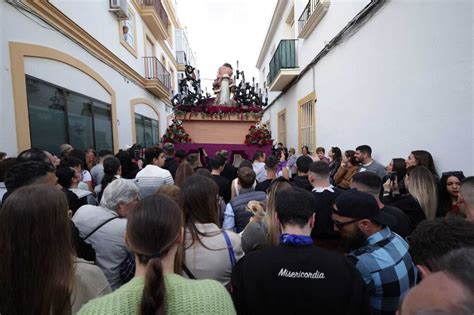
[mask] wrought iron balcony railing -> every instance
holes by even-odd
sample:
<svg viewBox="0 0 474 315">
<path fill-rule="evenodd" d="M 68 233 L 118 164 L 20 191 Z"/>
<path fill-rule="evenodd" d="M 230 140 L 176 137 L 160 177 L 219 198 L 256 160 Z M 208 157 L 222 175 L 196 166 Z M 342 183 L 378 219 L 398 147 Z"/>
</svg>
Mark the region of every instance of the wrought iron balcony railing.
<svg viewBox="0 0 474 315">
<path fill-rule="evenodd" d="M 321 0 L 309 0 L 298 21 L 298 33 L 301 33 L 305 25 L 315 10 L 315 9 L 320 1 Z"/>
<path fill-rule="evenodd" d="M 145 64 L 145 79 L 152 80 L 156 79 L 160 82 L 169 90 L 171 90 L 171 76 L 167 69 L 163 65 L 156 57 L 143 57 Z"/>
<path fill-rule="evenodd" d="M 160 18 L 163 23 L 166 27 L 169 25 L 169 18 L 165 10 L 161 1 L 162 0 L 139 0 L 139 4 L 141 5 L 148 6 L 153 6 L 157 14 Z"/>
</svg>

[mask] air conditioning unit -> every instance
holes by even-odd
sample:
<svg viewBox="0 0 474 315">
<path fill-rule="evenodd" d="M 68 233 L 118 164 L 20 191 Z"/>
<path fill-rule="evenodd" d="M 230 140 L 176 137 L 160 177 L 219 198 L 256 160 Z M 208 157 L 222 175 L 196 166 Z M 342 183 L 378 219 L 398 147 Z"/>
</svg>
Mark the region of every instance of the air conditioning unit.
<svg viewBox="0 0 474 315">
<path fill-rule="evenodd" d="M 128 18 L 128 5 L 127 0 L 110 0 L 110 8 L 109 12 L 115 13 L 117 20 L 127 20 Z"/>
</svg>

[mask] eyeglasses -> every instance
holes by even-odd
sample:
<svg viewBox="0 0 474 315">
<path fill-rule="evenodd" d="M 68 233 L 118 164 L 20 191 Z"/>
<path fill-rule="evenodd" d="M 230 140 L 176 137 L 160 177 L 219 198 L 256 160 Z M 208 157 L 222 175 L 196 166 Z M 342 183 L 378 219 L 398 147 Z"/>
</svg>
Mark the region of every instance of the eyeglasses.
<svg viewBox="0 0 474 315">
<path fill-rule="evenodd" d="M 332 220 L 335 226 L 339 229 L 346 225 L 357 222 L 363 219 L 356 219 L 351 221 L 343 222 L 333 219 L 334 220 Z"/>
</svg>

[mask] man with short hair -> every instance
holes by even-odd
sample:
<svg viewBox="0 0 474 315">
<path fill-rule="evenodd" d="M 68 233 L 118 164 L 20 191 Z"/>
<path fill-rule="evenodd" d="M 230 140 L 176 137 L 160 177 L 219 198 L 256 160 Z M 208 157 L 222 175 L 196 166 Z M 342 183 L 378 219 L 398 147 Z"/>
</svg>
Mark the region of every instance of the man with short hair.
<svg viewBox="0 0 474 315">
<path fill-rule="evenodd" d="M 164 154 L 162 149 L 157 147 L 150 147 L 145 150 L 145 167 L 136 174 L 135 181 L 139 189 L 141 198 L 154 194 L 161 185 L 165 184 L 170 185 L 174 185 L 174 180 L 169 171 L 162 168 L 165 162 Z"/>
<path fill-rule="evenodd" d="M 408 244 L 398 235 L 390 230 L 389 226 L 394 224 L 396 218 L 380 210 L 375 198 L 367 193 L 352 189 L 343 192 L 337 197 L 333 217 L 334 227 L 340 232 L 343 246 L 348 252 L 348 257 L 353 260 L 356 267 L 360 272 L 368 289 L 372 314 L 394 314 L 402 297 L 416 282 L 416 276 L 417 272 L 408 251 Z"/>
<path fill-rule="evenodd" d="M 337 197 L 341 192 L 341 190 L 331 185 L 329 176 L 330 170 L 328 164 L 322 161 L 311 162 L 309 168 L 308 179 L 313 188 L 312 192 L 316 200 L 315 213 L 316 211 L 316 223 L 311 235 L 315 241 L 316 245 L 331 249 L 334 249 L 338 247 L 340 238 L 338 233 L 334 231 L 332 219 L 333 205 Z"/>
<path fill-rule="evenodd" d="M 353 176 L 352 181 L 350 187 L 357 190 L 368 193 L 374 197 L 381 211 L 388 213 L 395 217 L 396 221 L 395 225 L 389 227 L 393 230 L 393 231 L 404 238 L 410 235 L 414 229 L 414 227 L 409 218 L 401 209 L 391 206 L 384 205 L 380 200 L 379 196 L 382 186 L 382 182 L 378 176 L 374 173 L 370 172 L 363 172 L 361 173 L 357 173 Z"/>
<path fill-rule="evenodd" d="M 440 262 L 440 271 L 431 274 L 424 279 L 407 294 L 399 308 L 398 315 L 412 315 L 423 314 L 470 315 L 474 314 L 474 248 L 461 248 L 452 251 L 445 255 Z"/>
<path fill-rule="evenodd" d="M 103 178 L 105 174 L 104 173 L 103 161 L 108 157 L 113 156 L 112 152 L 109 150 L 101 150 L 98 152 L 99 158 L 99 163 L 92 167 L 91 171 L 90 172 L 93 182 L 94 187 L 101 185 L 102 181 Z M 95 192 L 98 193 L 98 191 Z"/>
<path fill-rule="evenodd" d="M 372 150 L 370 146 L 366 145 L 361 145 L 356 148 L 355 159 L 361 164 L 360 167 L 359 172 L 363 172 L 367 171 L 375 173 L 382 179 L 387 176 L 387 172 L 384 166 L 379 163 L 373 159 L 372 160 L 371 154 L 372 156 Z"/>
<path fill-rule="evenodd" d="M 57 185 L 57 179 L 54 166 L 50 162 L 28 161 L 26 162 L 18 163 L 7 172 L 5 176 L 5 186 L 7 190 L 2 199 L 2 205 L 5 201 L 7 197 L 17 189 L 28 185 L 37 184 L 50 184 L 54 186 Z"/>
<path fill-rule="evenodd" d="M 175 158 L 175 148 L 174 144 L 170 143 L 167 143 L 163 144 L 163 151 L 165 159 L 165 164 L 164 162 L 163 168 L 169 171 L 174 179 L 175 179 L 175 175 L 178 167 L 179 165 L 178 161 Z"/>
<path fill-rule="evenodd" d="M 223 229 L 230 230 L 234 230 L 238 233 L 242 232 L 245 228 L 252 216 L 251 212 L 246 210 L 247 202 L 254 200 L 266 204 L 267 195 L 261 191 L 255 191 L 253 187 L 256 175 L 252 169 L 248 167 L 243 167 L 239 169 L 238 176 L 238 183 L 241 188 L 238 195 L 233 198 L 227 205 L 224 214 Z"/>
<path fill-rule="evenodd" d="M 276 174 L 277 167 L 279 163 L 278 159 L 274 155 L 270 155 L 265 158 L 265 162 L 266 180 L 263 181 L 258 183 L 255 188 L 255 191 L 261 191 L 266 193 L 272 181 L 277 177 Z"/>
<path fill-rule="evenodd" d="M 262 182 L 266 179 L 265 164 L 265 160 L 266 156 L 264 152 L 259 150 L 257 151 L 256 151 L 253 157 L 253 162 L 252 166 L 254 171 L 256 175 L 256 179 L 258 183 Z"/>
<path fill-rule="evenodd" d="M 467 220 L 474 222 L 474 176 L 471 176 L 464 179 L 461 183 L 460 189 L 458 197 L 458 204 L 460 205 L 460 209 L 465 215 Z"/>
<path fill-rule="evenodd" d="M 413 232 L 410 238 L 410 253 L 422 277 L 426 277 L 430 272 L 439 270 L 439 262 L 442 256 L 455 249 L 463 247 L 474 247 L 474 222 L 455 217 L 445 217 L 422 221 Z"/>
<path fill-rule="evenodd" d="M 226 178 L 220 175 L 224 167 L 224 162 L 220 157 L 214 157 L 209 159 L 208 164 L 211 169 L 211 174 L 214 180 L 219 188 L 219 196 L 222 197 L 226 204 L 229 202 L 231 197 L 230 185 L 230 181 Z"/>
<path fill-rule="evenodd" d="M 333 315 L 346 314 L 369 314 L 366 291 L 360 275 L 347 258 L 335 252 L 329 251 L 313 246 L 310 235 L 315 223 L 314 205 L 315 201 L 311 193 L 299 188 L 292 187 L 278 192 L 275 202 L 276 217 L 274 219 L 276 224 L 280 225 L 282 232 L 279 245 L 265 248 L 261 250 L 251 252 L 238 261 L 233 270 L 231 279 L 233 300 L 238 314 L 329 314 Z"/>
<path fill-rule="evenodd" d="M 292 180 L 292 185 L 306 190 L 311 191 L 313 190 L 313 187 L 309 181 L 308 176 L 309 168 L 312 162 L 313 162 L 312 159 L 308 156 L 301 156 L 297 158 L 296 162 L 297 172 L 297 176 L 293 177 Z"/>
</svg>

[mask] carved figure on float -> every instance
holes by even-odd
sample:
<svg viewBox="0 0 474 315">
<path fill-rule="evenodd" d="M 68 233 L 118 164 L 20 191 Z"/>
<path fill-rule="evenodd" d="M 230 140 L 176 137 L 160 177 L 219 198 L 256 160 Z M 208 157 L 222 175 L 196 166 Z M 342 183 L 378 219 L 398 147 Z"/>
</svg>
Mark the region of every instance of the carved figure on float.
<svg viewBox="0 0 474 315">
<path fill-rule="evenodd" d="M 232 66 L 228 63 L 224 63 L 218 70 L 217 74 L 217 78 L 213 81 L 213 90 L 216 95 L 216 105 L 225 105 L 230 106 L 232 105 L 231 100 L 231 90 L 234 86 L 234 82 L 232 78 L 233 76 L 233 70 Z"/>
</svg>

